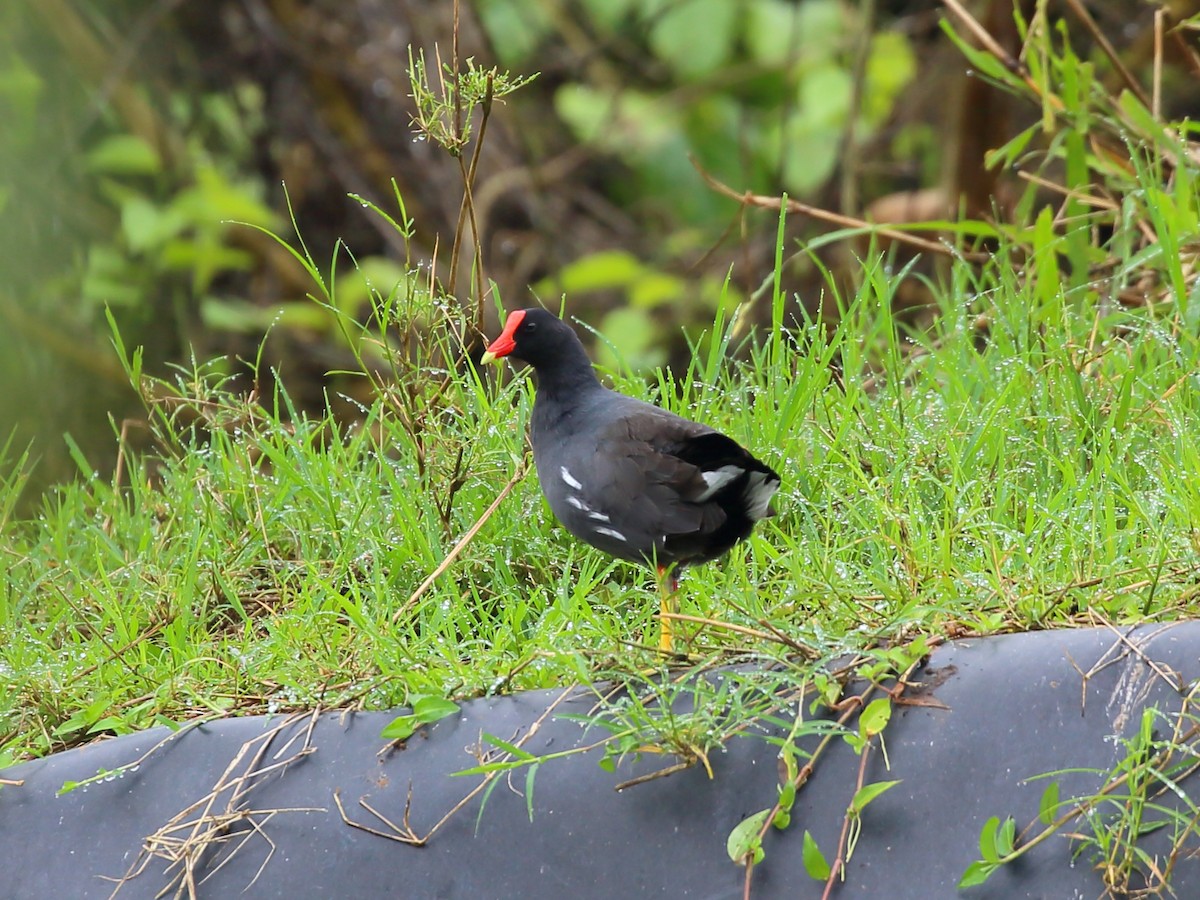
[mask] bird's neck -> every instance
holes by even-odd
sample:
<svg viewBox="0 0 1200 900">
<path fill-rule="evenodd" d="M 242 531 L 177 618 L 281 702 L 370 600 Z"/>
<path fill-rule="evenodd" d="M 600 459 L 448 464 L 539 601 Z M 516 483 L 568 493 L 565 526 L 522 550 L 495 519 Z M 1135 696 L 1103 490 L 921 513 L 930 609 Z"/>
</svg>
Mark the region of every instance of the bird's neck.
<svg viewBox="0 0 1200 900">
<path fill-rule="evenodd" d="M 540 398 L 550 401 L 556 401 L 571 406 L 603 388 L 582 345 L 576 344 L 560 355 L 552 363 L 536 366 L 537 382 L 537 392 Z"/>
</svg>

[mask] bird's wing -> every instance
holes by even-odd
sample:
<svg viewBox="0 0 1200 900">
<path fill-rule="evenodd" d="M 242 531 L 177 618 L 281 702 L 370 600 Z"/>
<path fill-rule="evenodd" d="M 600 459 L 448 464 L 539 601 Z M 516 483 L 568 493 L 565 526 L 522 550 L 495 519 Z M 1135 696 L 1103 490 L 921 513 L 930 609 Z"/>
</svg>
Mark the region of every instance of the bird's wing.
<svg viewBox="0 0 1200 900">
<path fill-rule="evenodd" d="M 716 530 L 727 516 L 718 504 L 707 502 L 714 492 L 714 480 L 728 479 L 729 473 L 713 476 L 728 456 L 729 445 L 740 451 L 736 443 L 705 426 L 673 415 L 654 407 L 645 407 L 617 420 L 599 436 L 596 458 L 605 460 L 605 470 L 598 480 L 604 495 L 619 498 L 624 526 L 640 528 L 659 542 L 668 535 L 701 533 Z"/>
</svg>

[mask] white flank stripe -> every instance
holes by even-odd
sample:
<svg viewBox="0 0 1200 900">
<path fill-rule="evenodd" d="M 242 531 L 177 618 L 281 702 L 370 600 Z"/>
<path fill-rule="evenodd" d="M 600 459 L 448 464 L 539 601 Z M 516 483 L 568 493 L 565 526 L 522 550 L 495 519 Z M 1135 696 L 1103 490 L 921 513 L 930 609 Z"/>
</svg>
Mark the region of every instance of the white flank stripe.
<svg viewBox="0 0 1200 900">
<path fill-rule="evenodd" d="M 574 477 L 565 466 L 560 466 L 560 474 L 563 481 L 570 487 L 577 490 L 582 488 L 582 484 Z"/>
<path fill-rule="evenodd" d="M 769 503 L 781 484 L 777 479 L 768 479 L 767 473 L 755 472 L 750 475 L 744 497 L 748 517 L 755 521 L 767 517 L 769 510 Z"/>
<path fill-rule="evenodd" d="M 594 520 L 604 522 L 610 522 L 611 520 L 610 516 L 600 512 L 592 510 L 588 510 L 588 517 Z"/>
<path fill-rule="evenodd" d="M 627 542 L 627 538 L 620 532 L 614 529 L 608 527 L 600 526 L 595 529 L 596 533 L 612 537 L 623 542 Z"/>
<path fill-rule="evenodd" d="M 718 491 L 740 476 L 745 470 L 735 465 L 727 465 L 715 470 L 702 472 L 702 477 L 708 488 L 696 498 L 696 502 L 702 502 L 708 500 Z"/>
<path fill-rule="evenodd" d="M 572 506 L 580 511 L 591 512 L 589 507 L 577 496 L 572 495 L 567 498 L 567 502 Z"/>
</svg>

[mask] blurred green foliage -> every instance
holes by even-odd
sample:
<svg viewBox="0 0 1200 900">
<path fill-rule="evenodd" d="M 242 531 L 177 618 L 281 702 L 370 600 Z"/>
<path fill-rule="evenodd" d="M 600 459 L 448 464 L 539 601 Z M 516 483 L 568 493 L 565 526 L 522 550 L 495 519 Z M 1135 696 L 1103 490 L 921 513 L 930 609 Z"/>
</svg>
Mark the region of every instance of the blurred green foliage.
<svg viewBox="0 0 1200 900">
<path fill-rule="evenodd" d="M 708 170 L 756 190 L 786 190 L 793 196 L 813 193 L 833 172 L 851 119 L 858 140 L 865 140 L 891 113 L 897 96 L 916 74 L 915 52 L 903 33 L 880 31 L 866 38 L 864 84 L 856 96 L 855 67 L 865 27 L 858 4 L 832 0 L 589 0 L 580 5 L 586 20 L 576 25 L 593 43 L 576 49 L 595 53 L 616 47 L 639 63 L 628 71 L 600 65 L 589 68 L 592 77 L 558 86 L 554 99 L 556 111 L 579 140 L 619 157 L 634 173 L 623 200 L 672 210 L 675 222 L 721 222 L 728 217 L 728 206 L 700 187 L 687 157 L 694 154 Z M 477 5 L 504 64 L 519 68 L 539 65 L 539 52 L 574 35 L 537 3 L 483 0 Z"/>
<path fill-rule="evenodd" d="M 166 363 L 254 345 L 271 328 L 304 334 L 306 341 L 338 342 L 335 312 L 309 303 L 287 279 L 263 279 L 263 253 L 242 223 L 287 231 L 271 146 L 282 126 L 267 105 L 266 88 L 242 72 L 217 72 L 227 60 L 208 59 L 175 13 L 120 0 L 98 9 L 73 0 L 0 7 L 0 386 L 0 436 L 18 452 L 31 445 L 40 486 L 77 474 L 62 435 L 69 432 L 89 461 L 105 472 L 116 453 L 111 434 L 137 406 L 112 351 L 103 315 L 110 308 L 124 334 L 147 349 L 147 369 L 161 373 Z M 848 0 L 585 0 L 569 8 L 532 0 L 475 0 L 471 5 L 500 63 L 521 80 L 566 57 L 552 85 L 535 87 L 552 100 L 552 117 L 541 111 L 528 152 L 577 140 L 591 157 L 617 164 L 600 189 L 643 238 L 633 247 L 596 246 L 565 260 L 533 287 L 543 302 L 554 307 L 565 291 L 575 312 L 600 302 L 605 312 L 589 317 L 612 341 L 598 349 L 601 363 L 643 371 L 665 360 L 664 338 L 684 325 L 709 323 L 718 303 L 735 306 L 742 299 L 724 264 L 695 267 L 730 225 L 731 205 L 704 186 L 690 159 L 733 184 L 765 192 L 813 193 L 829 178 L 848 133 L 861 142 L 874 134 L 915 72 L 915 56 L 905 35 L 880 31 Z M 388 247 L 346 247 L 356 264 L 339 293 L 348 310 L 367 310 L 373 288 L 386 295 L 408 280 L 412 261 L 391 259 Z M 451 234 L 426 240 L 448 246 Z M 867 89 L 853 88 L 860 70 Z"/>
</svg>

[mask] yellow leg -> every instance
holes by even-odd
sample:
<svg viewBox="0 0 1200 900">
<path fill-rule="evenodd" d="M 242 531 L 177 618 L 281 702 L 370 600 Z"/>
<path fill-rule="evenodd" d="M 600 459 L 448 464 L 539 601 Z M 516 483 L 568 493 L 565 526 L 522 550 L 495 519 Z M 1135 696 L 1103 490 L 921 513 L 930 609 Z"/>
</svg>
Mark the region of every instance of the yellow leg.
<svg viewBox="0 0 1200 900">
<path fill-rule="evenodd" d="M 674 592 L 676 581 L 673 575 L 662 567 L 657 567 L 657 578 L 660 596 L 660 627 L 659 652 L 666 654 L 674 654 L 674 645 L 672 623 L 667 614 L 676 611 Z"/>
</svg>

